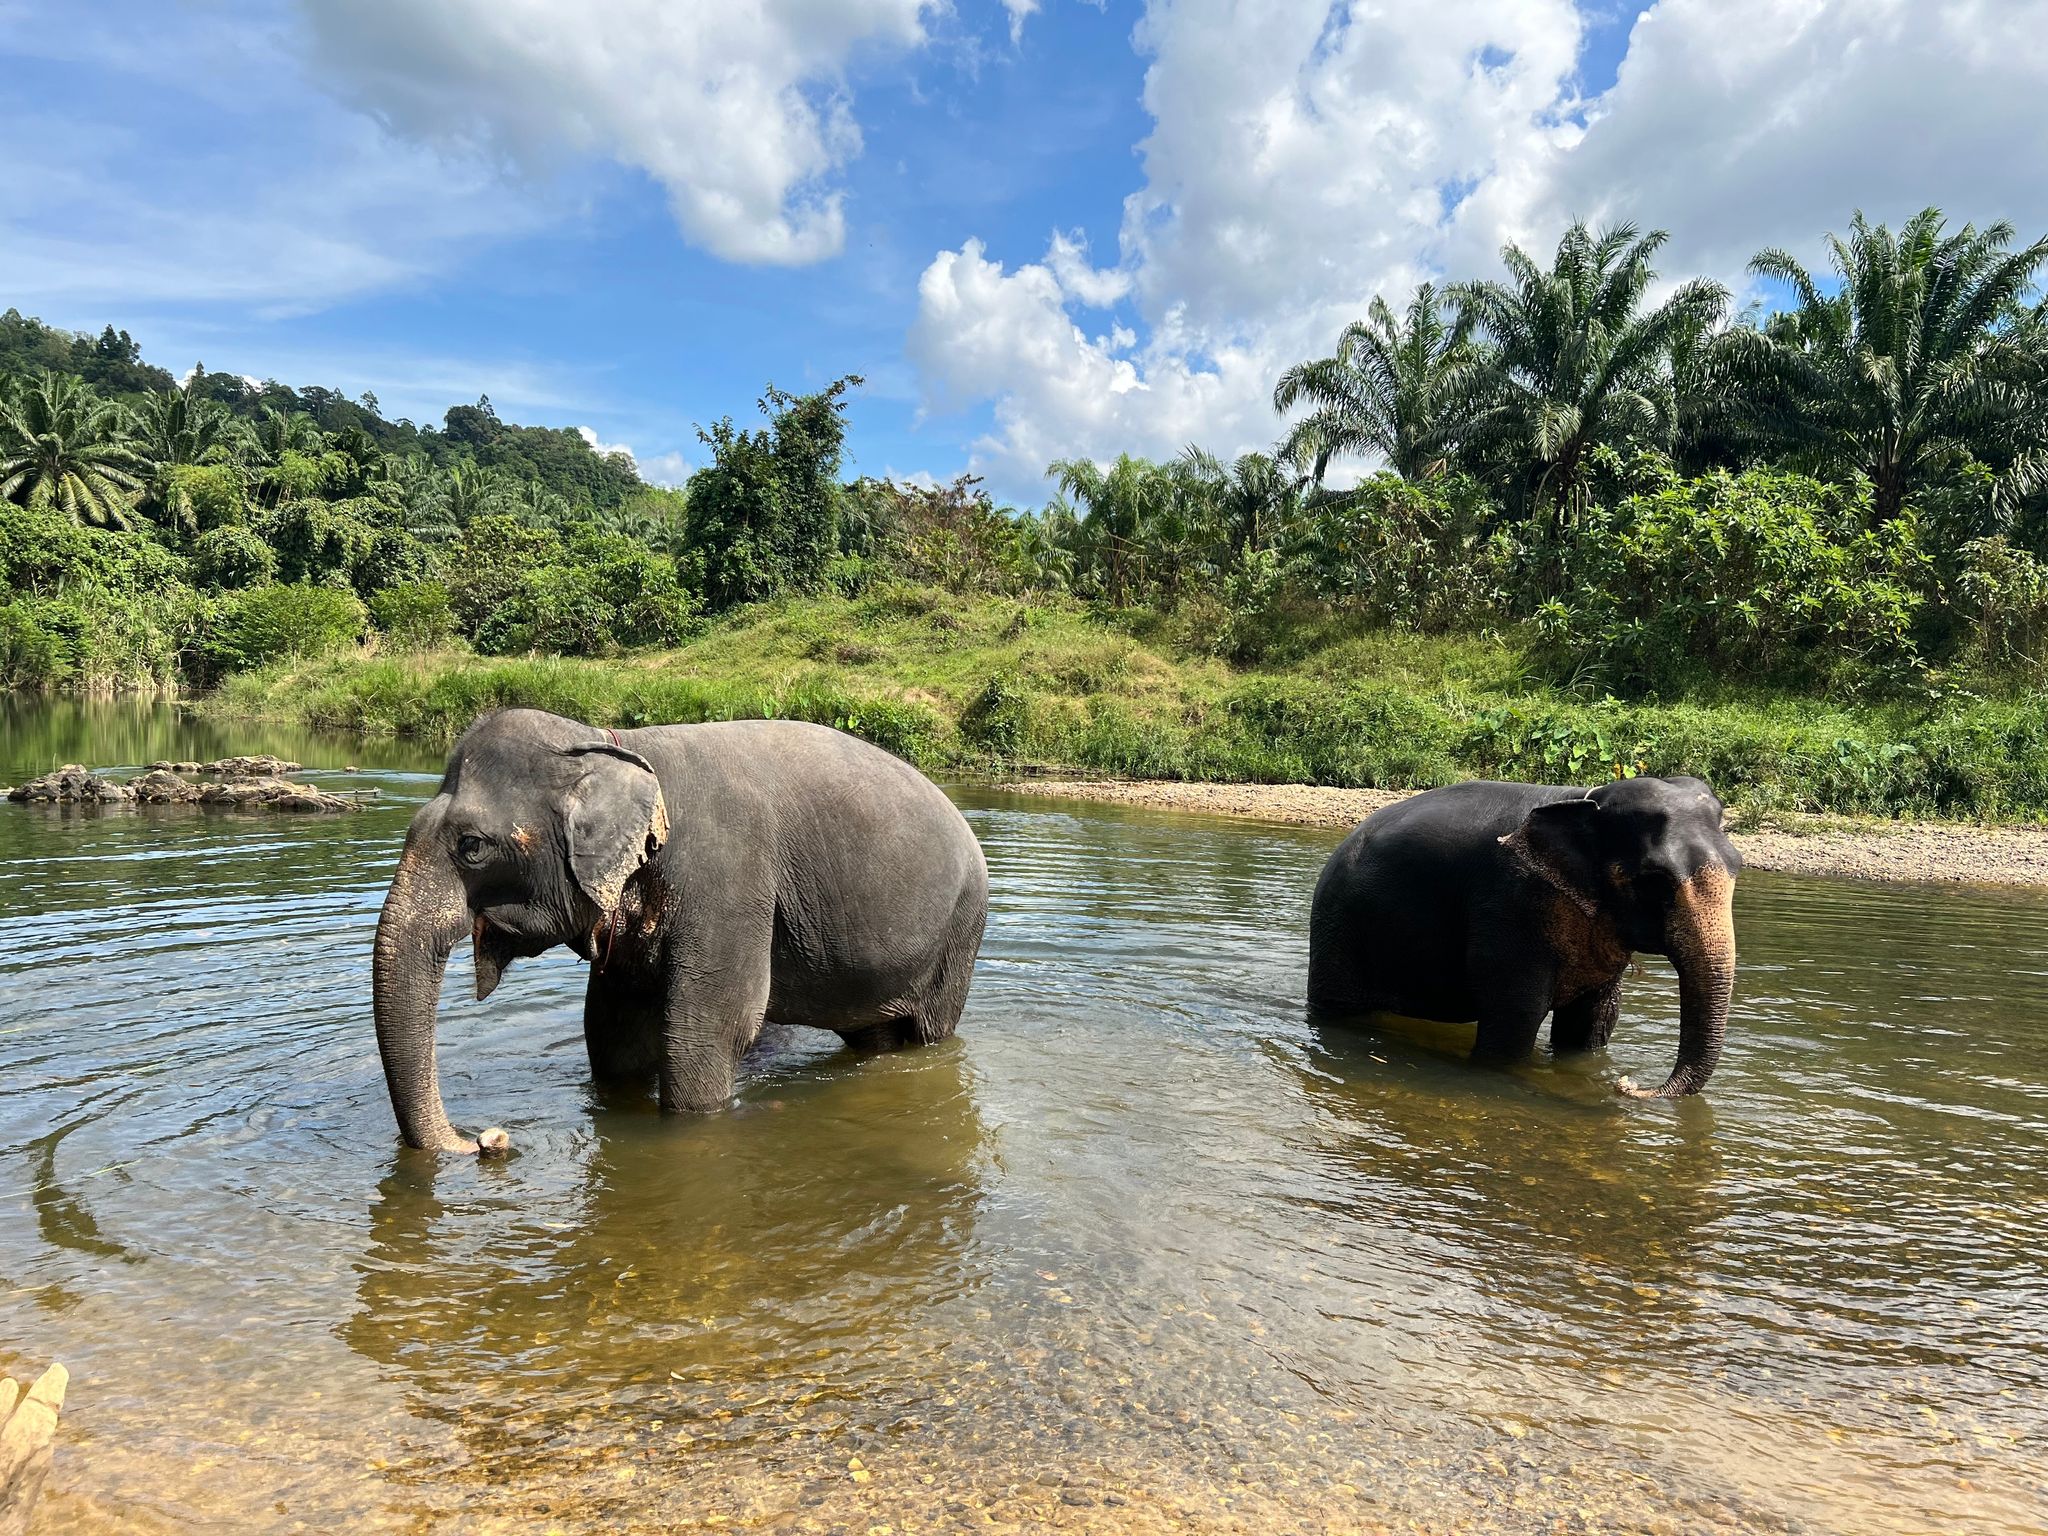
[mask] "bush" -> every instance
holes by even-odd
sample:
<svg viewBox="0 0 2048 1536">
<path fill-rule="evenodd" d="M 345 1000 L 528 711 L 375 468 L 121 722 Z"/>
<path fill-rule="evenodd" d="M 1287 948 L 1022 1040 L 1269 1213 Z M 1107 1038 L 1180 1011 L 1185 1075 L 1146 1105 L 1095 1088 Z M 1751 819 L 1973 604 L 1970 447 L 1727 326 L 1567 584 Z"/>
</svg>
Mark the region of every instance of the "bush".
<svg viewBox="0 0 2048 1536">
<path fill-rule="evenodd" d="M 1959 612 L 1967 622 L 1964 652 L 1990 668 L 2048 669 L 2048 565 L 2025 551 L 2013 548 L 2000 536 L 1968 542 L 1961 550 L 1956 585 Z"/>
<path fill-rule="evenodd" d="M 1565 550 L 1567 593 L 1537 610 L 1536 621 L 1553 671 L 1594 667 L 1609 689 L 1627 694 L 1681 688 L 1696 681 L 1736 677 L 1787 686 L 1822 687 L 1843 679 L 1858 683 L 1917 664 L 1914 625 L 1929 571 L 1910 512 L 1878 530 L 1867 529 L 1868 490 L 1827 485 L 1801 476 L 1758 470 L 1737 477 L 1718 473 L 1628 497 L 1610 512 L 1594 512 Z"/>
<path fill-rule="evenodd" d="M 995 673 L 963 710 L 958 725 L 963 740 L 999 758 L 1016 758 L 1023 753 L 1031 729 L 1032 703 L 1030 695 L 1007 670 Z"/>
<path fill-rule="evenodd" d="M 285 503 L 257 520 L 256 530 L 277 553 L 277 573 L 280 580 L 289 584 L 347 579 L 372 547 L 372 528 L 350 513 L 322 501 L 300 500 Z"/>
<path fill-rule="evenodd" d="M 193 573 L 200 586 L 218 589 L 235 589 L 265 585 L 275 580 L 278 566 L 277 556 L 271 546 L 252 530 L 244 526 L 232 525 L 215 528 L 201 535 L 193 549 Z"/>
<path fill-rule="evenodd" d="M 1504 619 L 1519 551 L 1508 537 L 1486 532 L 1492 509 L 1476 485 L 1460 476 L 1413 483 L 1384 472 L 1351 491 L 1333 496 L 1308 522 L 1292 550 L 1292 562 L 1307 573 L 1317 594 L 1343 603 L 1371 623 L 1429 634 L 1478 627 Z"/>
<path fill-rule="evenodd" d="M 376 629 L 404 647 L 426 649 L 446 644 L 455 634 L 455 616 L 447 588 L 436 580 L 405 582 L 378 592 L 369 599 L 369 611 Z"/>
<path fill-rule="evenodd" d="M 242 521 L 246 508 L 246 494 L 242 471 L 233 464 L 180 464 L 169 468 L 169 477 L 176 491 L 190 507 L 196 525 L 202 532 L 224 527 Z"/>
<path fill-rule="evenodd" d="M 368 619 L 363 605 L 352 592 L 336 588 L 301 584 L 258 587 L 224 600 L 201 653 L 216 673 L 232 672 L 287 658 L 316 656 L 357 644 L 361 639 Z"/>
<path fill-rule="evenodd" d="M 351 583 L 363 597 L 403 585 L 428 580 L 437 574 L 437 564 L 432 550 L 418 538 L 403 529 L 386 527 L 375 530 L 352 567 Z"/>
</svg>

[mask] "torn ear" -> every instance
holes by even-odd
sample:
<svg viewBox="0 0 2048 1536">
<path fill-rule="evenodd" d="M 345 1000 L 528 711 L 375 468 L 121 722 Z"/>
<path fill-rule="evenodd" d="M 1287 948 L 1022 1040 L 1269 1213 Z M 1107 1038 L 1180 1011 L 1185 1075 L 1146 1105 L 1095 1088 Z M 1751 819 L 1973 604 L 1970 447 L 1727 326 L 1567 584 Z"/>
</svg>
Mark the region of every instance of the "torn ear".
<svg viewBox="0 0 2048 1536">
<path fill-rule="evenodd" d="M 571 872 L 579 888 L 605 914 L 617 911 L 626 882 L 667 842 L 670 827 L 664 798 L 652 765 L 639 754 L 609 743 L 594 743 L 566 749 L 569 756 L 589 758 L 587 770 L 567 794 L 564 809 L 565 842 Z"/>
<path fill-rule="evenodd" d="M 1561 887 L 1590 897 L 1600 890 L 1603 863 L 1600 850 L 1601 808 L 1591 798 L 1578 797 L 1534 807 L 1520 827 L 1499 841 L 1525 859 Z"/>
</svg>

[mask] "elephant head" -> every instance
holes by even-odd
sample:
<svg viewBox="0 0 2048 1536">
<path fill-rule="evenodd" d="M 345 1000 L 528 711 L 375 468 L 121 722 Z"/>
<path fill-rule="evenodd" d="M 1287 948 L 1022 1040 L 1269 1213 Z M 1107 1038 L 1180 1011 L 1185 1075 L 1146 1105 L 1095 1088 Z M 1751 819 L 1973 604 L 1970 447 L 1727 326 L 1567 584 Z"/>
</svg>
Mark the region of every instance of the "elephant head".
<svg viewBox="0 0 2048 1536">
<path fill-rule="evenodd" d="M 1724 1039 L 1737 962 L 1731 902 L 1742 859 L 1723 832 L 1723 806 L 1706 783 L 1693 777 L 1622 780 L 1533 809 L 1520 828 L 1504 839 L 1591 918 L 1605 921 L 1628 950 L 1666 955 L 1678 974 L 1682 998 L 1678 1062 L 1662 1086 L 1644 1090 L 1624 1081 L 1622 1091 L 1636 1097 L 1676 1097 L 1699 1092 L 1714 1072 Z"/>
<path fill-rule="evenodd" d="M 667 810 L 657 776 L 648 760 L 589 727 L 534 710 L 509 710 L 483 718 L 455 746 L 438 793 L 415 814 L 377 926 L 373 969 L 374 1014 L 380 1053 L 402 1137 L 408 1146 L 440 1151 L 477 1151 L 449 1125 L 439 1091 L 435 1051 L 435 1013 L 448 954 L 463 936 L 473 937 L 478 999 L 491 994 L 510 960 L 566 943 L 587 959 L 596 959 L 618 914 L 626 884 L 669 836 Z"/>
</svg>

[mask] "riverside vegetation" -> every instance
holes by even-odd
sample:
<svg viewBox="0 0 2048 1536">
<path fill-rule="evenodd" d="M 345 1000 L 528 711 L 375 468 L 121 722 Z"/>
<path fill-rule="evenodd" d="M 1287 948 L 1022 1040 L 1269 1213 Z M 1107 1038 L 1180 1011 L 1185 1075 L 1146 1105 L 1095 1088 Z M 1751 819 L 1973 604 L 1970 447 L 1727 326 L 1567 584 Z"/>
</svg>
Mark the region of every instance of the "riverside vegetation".
<svg viewBox="0 0 2048 1536">
<path fill-rule="evenodd" d="M 932 769 L 1048 767 L 1132 775 L 1408 787 L 1474 775 L 1581 780 L 1645 771 L 1700 773 L 1743 806 L 2011 820 L 2048 812 L 2048 308 L 2035 285 L 2048 241 L 2017 248 L 2008 227 L 1949 229 L 1932 209 L 1894 230 L 1855 219 L 1822 278 L 1773 251 L 1753 264 L 1783 303 L 1731 317 L 1726 291 L 1695 280 L 1650 303 L 1659 235 L 1573 227 L 1546 265 L 1510 246 L 1505 280 L 1422 287 L 1398 313 L 1384 302 L 1276 384 L 1282 439 L 1265 454 L 1055 462 L 1051 503 L 1019 514 L 967 479 L 936 487 L 840 477 L 851 376 L 807 396 L 768 390 L 759 429 L 722 421 L 701 432 L 709 461 L 679 492 L 644 486 L 626 455 L 600 456 L 579 433 L 506 424 L 485 401 L 449 410 L 440 430 L 384 419 L 375 402 L 197 370 L 179 387 L 122 333 L 72 337 L 11 313 L 0 319 L 1 680 L 11 687 L 212 688 L 218 709 L 444 739 L 491 705 L 531 704 L 611 725 L 768 715 L 835 723 Z M 1343 487 L 1331 469 L 1364 458 L 1388 468 Z"/>
</svg>

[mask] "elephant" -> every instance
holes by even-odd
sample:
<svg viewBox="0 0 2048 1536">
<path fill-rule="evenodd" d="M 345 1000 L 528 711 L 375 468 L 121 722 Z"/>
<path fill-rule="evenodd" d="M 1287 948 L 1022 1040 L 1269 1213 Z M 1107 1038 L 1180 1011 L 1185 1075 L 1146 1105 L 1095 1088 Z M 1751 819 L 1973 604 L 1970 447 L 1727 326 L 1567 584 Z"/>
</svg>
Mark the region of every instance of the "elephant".
<svg viewBox="0 0 2048 1536">
<path fill-rule="evenodd" d="M 1477 1021 L 1473 1059 L 1507 1063 L 1527 1057 L 1548 1014 L 1556 1054 L 1605 1047 L 1618 1017 L 1621 979 L 1636 951 L 1667 955 L 1680 977 L 1679 1059 L 1663 1085 L 1645 1090 L 1624 1079 L 1620 1091 L 1635 1097 L 1672 1098 L 1703 1089 L 1721 1055 L 1735 977 L 1734 886 L 1743 861 L 1725 834 L 1723 803 L 1701 779 L 1636 777 L 1590 789 L 1477 781 L 1431 790 L 1381 809 L 1353 830 L 1324 866 L 1312 902 L 1308 994 L 1311 1011 L 1327 1017 L 1387 1013 L 1453 1023 Z"/>
<path fill-rule="evenodd" d="M 472 937 L 477 998 L 489 997 L 509 962 L 564 944 L 590 964 L 583 1023 L 592 1076 L 601 1083 L 657 1081 L 664 1111 L 715 1111 L 731 1102 L 738 1063 L 767 1021 L 834 1031 L 856 1048 L 879 1049 L 938 1041 L 953 1034 L 967 998 L 987 913 L 986 861 L 965 819 L 937 787 L 902 760 L 836 729 L 795 721 L 735 721 L 608 731 L 532 709 L 508 709 L 477 720 L 453 747 L 439 792 L 415 813 L 377 925 L 372 978 L 377 1041 L 402 1140 L 410 1147 L 470 1154 L 480 1143 L 454 1131 L 443 1108 L 436 1067 L 435 1015 L 447 958 L 462 936 Z"/>
</svg>

